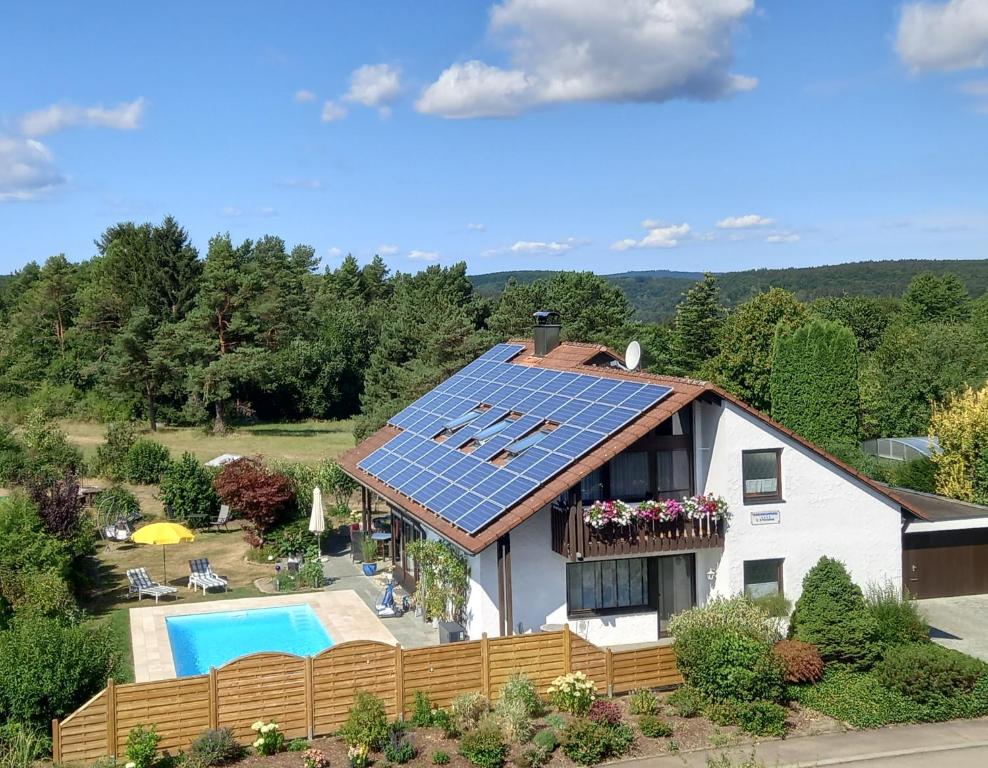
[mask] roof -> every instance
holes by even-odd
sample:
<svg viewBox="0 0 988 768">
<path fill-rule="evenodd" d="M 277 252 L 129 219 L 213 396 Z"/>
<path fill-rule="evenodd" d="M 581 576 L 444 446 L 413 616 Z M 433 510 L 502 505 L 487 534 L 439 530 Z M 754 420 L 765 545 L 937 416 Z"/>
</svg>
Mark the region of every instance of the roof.
<svg viewBox="0 0 988 768">
<path fill-rule="evenodd" d="M 903 505 L 908 505 L 919 516 L 929 522 L 939 522 L 988 517 L 988 506 L 985 506 L 938 495 L 901 487 L 888 486 L 887 490 L 889 494 L 900 500 Z"/>
<path fill-rule="evenodd" d="M 403 493 L 360 465 L 364 460 L 402 434 L 403 430 L 394 424 L 397 417 L 340 458 L 342 467 L 362 484 L 469 552 L 479 552 L 573 487 L 583 478 L 637 441 L 681 409 L 702 396 L 727 400 L 819 455 L 840 470 L 910 511 L 909 505 L 892 495 L 889 490 L 812 444 L 727 392 L 705 381 L 639 372 L 631 372 L 609 365 L 610 361 L 621 361 L 617 354 L 602 345 L 568 342 L 562 343 L 543 357 L 534 356 L 534 344 L 529 340 L 510 340 L 520 348 L 506 363 L 514 365 L 591 375 L 598 378 L 622 380 L 668 388 L 670 392 L 655 403 L 640 409 L 632 419 L 613 431 L 602 441 L 561 467 L 557 473 L 537 485 L 479 529 L 471 532 L 455 525 L 432 509 Z"/>
</svg>

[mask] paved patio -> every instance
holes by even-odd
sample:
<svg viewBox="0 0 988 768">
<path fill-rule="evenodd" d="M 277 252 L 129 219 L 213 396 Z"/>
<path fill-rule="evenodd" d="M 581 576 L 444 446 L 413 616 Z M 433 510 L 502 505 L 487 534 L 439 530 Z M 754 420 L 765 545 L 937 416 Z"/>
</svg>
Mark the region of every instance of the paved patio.
<svg viewBox="0 0 988 768">
<path fill-rule="evenodd" d="M 917 601 L 921 612 L 931 627 L 931 638 L 936 642 L 946 647 L 952 648 L 988 662 L 988 595 L 925 599 Z"/>
</svg>

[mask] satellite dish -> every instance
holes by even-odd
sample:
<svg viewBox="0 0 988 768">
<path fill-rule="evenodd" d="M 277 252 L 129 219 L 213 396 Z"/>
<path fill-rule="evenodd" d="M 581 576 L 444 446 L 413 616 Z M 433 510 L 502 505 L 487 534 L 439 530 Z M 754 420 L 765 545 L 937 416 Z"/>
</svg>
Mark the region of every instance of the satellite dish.
<svg viewBox="0 0 988 768">
<path fill-rule="evenodd" d="M 625 354 L 625 366 L 628 370 L 632 371 L 637 369 L 641 360 L 641 348 L 638 341 L 633 340 L 628 344 Z"/>
</svg>

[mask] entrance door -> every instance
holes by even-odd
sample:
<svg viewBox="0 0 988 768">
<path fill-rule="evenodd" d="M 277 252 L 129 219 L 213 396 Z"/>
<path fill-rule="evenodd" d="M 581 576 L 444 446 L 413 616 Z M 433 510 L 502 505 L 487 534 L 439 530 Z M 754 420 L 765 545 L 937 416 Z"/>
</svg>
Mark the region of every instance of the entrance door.
<svg viewBox="0 0 988 768">
<path fill-rule="evenodd" d="M 659 557 L 657 571 L 659 636 L 668 635 L 668 624 L 671 617 L 677 613 L 695 606 L 696 602 L 695 591 L 695 554 L 685 554 Z"/>
<path fill-rule="evenodd" d="M 961 530 L 906 533 L 903 538 L 903 586 L 915 598 L 945 597 L 988 593 L 988 529 Z"/>
</svg>

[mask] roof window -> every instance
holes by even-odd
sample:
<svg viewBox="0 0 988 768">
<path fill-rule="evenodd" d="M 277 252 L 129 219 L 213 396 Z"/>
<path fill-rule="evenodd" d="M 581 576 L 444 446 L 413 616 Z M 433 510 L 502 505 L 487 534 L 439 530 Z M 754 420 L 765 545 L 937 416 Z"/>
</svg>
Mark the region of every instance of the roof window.
<svg viewBox="0 0 988 768">
<path fill-rule="evenodd" d="M 445 423 L 443 427 L 444 433 L 449 433 L 469 423 L 481 415 L 485 410 L 477 407 Z"/>
<path fill-rule="evenodd" d="M 553 430 L 553 425 L 545 424 L 538 429 L 519 439 L 508 445 L 505 449 L 505 453 L 511 456 L 516 456 L 545 439 Z"/>
<path fill-rule="evenodd" d="M 481 445 L 508 427 L 520 417 L 514 414 L 509 414 L 504 418 L 488 426 L 476 433 L 473 437 L 475 443 Z"/>
</svg>

